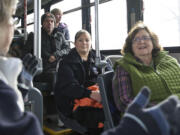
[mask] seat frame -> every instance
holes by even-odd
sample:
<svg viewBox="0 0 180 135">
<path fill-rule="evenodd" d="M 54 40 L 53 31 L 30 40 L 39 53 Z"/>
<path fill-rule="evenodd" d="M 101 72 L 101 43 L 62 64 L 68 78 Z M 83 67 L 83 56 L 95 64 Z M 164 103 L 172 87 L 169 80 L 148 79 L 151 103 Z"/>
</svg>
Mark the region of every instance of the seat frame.
<svg viewBox="0 0 180 135">
<path fill-rule="evenodd" d="M 113 71 L 107 71 L 109 72 L 105 72 L 104 74 L 99 75 L 97 81 L 99 86 L 100 92 L 102 99 L 103 108 L 105 116 L 104 129 L 105 130 L 107 130 L 114 127 L 114 124 L 110 109 L 109 104 L 108 97 L 107 95 L 108 91 L 110 92 L 112 88 L 111 89 L 112 85 L 112 80 L 114 73 Z"/>
<path fill-rule="evenodd" d="M 25 106 L 30 106 L 30 109 L 27 111 L 30 111 L 34 113 L 37 117 L 39 120 L 41 127 L 43 127 L 43 97 L 39 89 L 35 88 L 36 87 L 31 87 L 27 96 L 28 100 L 25 102 Z"/>
</svg>

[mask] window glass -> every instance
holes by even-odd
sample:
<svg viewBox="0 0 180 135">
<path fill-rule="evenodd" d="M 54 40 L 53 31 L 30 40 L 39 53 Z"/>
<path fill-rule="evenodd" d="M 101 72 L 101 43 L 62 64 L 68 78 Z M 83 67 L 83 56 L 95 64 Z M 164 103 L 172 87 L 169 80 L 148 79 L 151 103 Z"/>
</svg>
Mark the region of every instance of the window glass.
<svg viewBox="0 0 180 135">
<path fill-rule="evenodd" d="M 178 46 L 180 45 L 180 0 L 144 0 L 144 22 L 158 35 L 160 43 L 163 47 L 167 47 Z"/>
<path fill-rule="evenodd" d="M 63 15 L 62 20 L 62 22 L 65 22 L 68 26 L 69 31 L 70 35 L 70 40 L 73 41 L 74 41 L 74 39 L 76 32 L 80 30 L 81 28 L 82 30 L 82 21 L 81 14 L 81 10 L 73 12 L 72 12 L 69 14 L 67 14 Z"/>
<path fill-rule="evenodd" d="M 35 22 L 34 21 L 34 13 L 30 13 L 32 14 L 27 15 L 27 24 Z"/>
<path fill-rule="evenodd" d="M 34 21 L 34 13 L 30 13 L 32 14 L 27 15 L 27 24 L 33 23 Z M 32 25 L 28 25 L 27 28 L 27 32 L 29 33 L 34 31 L 34 24 L 30 24 Z"/>
<path fill-rule="evenodd" d="M 28 33 L 33 32 L 34 32 L 34 24 L 29 25 L 27 27 L 27 31 Z"/>
<path fill-rule="evenodd" d="M 27 15 L 27 24 L 33 23 L 33 24 L 27 26 L 27 32 L 29 33 L 34 31 L 34 17 L 34 13 L 30 13 L 32 14 Z M 40 13 L 41 15 L 41 17 L 44 13 L 44 9 L 41 9 Z"/>
<path fill-rule="evenodd" d="M 125 39 L 125 38 L 127 35 L 127 19 L 126 1 L 124 0 L 113 0 L 99 5 L 99 46 L 100 50 L 117 49 L 121 49 L 124 43 Z M 93 48 L 95 48 L 95 42 L 94 44 L 95 38 L 95 15 L 94 10 L 95 12 L 95 7 L 91 7 L 92 25 L 92 34 L 93 44 Z"/>
</svg>

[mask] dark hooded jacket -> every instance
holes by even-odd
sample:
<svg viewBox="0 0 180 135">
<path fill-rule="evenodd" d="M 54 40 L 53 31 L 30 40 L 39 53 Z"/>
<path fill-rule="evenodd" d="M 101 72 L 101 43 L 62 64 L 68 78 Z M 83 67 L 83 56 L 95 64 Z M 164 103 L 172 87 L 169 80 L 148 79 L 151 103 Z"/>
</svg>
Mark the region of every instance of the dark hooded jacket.
<svg viewBox="0 0 180 135">
<path fill-rule="evenodd" d="M 58 73 L 58 77 L 55 90 L 55 99 L 58 106 L 58 108 L 63 114 L 67 116 L 71 116 L 74 103 L 74 99 L 80 99 L 84 97 L 89 97 L 91 93 L 91 91 L 87 89 L 87 87 L 96 84 L 97 78 L 97 77 L 101 72 L 100 68 L 96 67 L 95 64 L 95 51 L 91 50 L 88 57 L 88 60 L 85 64 L 82 60 L 75 48 L 74 47 L 66 57 L 60 62 L 59 67 Z M 110 66 L 105 70 L 110 70 L 112 69 Z"/>
</svg>

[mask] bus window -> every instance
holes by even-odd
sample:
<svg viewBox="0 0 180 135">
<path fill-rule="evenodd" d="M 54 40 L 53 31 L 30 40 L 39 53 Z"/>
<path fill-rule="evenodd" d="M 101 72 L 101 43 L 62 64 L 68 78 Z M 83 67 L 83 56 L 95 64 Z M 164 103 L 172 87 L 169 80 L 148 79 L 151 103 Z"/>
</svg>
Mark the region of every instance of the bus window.
<svg viewBox="0 0 180 135">
<path fill-rule="evenodd" d="M 167 1 L 161 0 L 144 0 L 144 21 L 147 25 L 151 27 L 152 30 L 159 36 L 160 44 L 164 47 L 168 47 L 179 46 L 180 44 L 180 1 L 178 0 L 165 0 Z"/>
<path fill-rule="evenodd" d="M 32 25 L 28 25 L 27 28 L 27 32 L 29 33 L 34 31 L 34 23 L 33 25 L 34 19 L 34 13 L 27 15 L 27 24 L 31 24 Z"/>
<path fill-rule="evenodd" d="M 33 32 L 34 32 L 34 24 L 29 25 L 27 27 L 27 31 L 28 33 Z"/>
<path fill-rule="evenodd" d="M 27 15 L 27 31 L 28 33 L 33 32 L 34 32 L 34 13 L 30 13 L 32 14 Z M 43 10 L 42 8 L 40 12 L 42 16 L 44 13 L 44 9 Z M 29 25 L 28 26 L 28 24 L 29 24 Z"/>
<path fill-rule="evenodd" d="M 81 15 L 81 13 L 82 15 L 81 10 L 77 10 L 79 11 L 71 12 L 73 13 L 63 15 L 62 20 L 62 22 L 65 22 L 68 26 L 68 27 L 70 34 L 70 40 L 73 41 L 74 41 L 74 39 L 76 32 L 80 30 L 81 28 L 82 30 L 82 22 L 81 17 L 82 19 Z"/>
<path fill-rule="evenodd" d="M 127 35 L 127 18 L 126 1 L 124 0 L 114 0 L 101 4 L 99 4 L 99 45 L 100 50 L 104 50 L 121 49 L 124 43 L 125 39 L 125 38 Z M 92 24 L 91 29 L 92 27 L 92 36 L 93 42 L 94 44 L 95 34 L 94 36 L 95 30 L 95 12 L 94 14 L 95 9 L 94 6 L 92 7 L 91 8 Z M 93 48 L 95 48 L 94 45 L 93 43 Z"/>
</svg>

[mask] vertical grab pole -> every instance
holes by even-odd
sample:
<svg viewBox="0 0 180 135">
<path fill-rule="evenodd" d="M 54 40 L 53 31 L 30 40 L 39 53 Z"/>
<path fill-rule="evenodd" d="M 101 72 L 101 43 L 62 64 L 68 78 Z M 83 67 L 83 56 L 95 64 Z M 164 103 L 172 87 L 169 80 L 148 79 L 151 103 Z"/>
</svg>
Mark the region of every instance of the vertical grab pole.
<svg viewBox="0 0 180 135">
<path fill-rule="evenodd" d="M 40 73 L 42 72 L 42 68 L 41 51 L 41 28 L 40 30 L 41 20 L 40 14 L 41 6 L 41 0 L 34 0 L 34 47 L 33 52 L 34 56 L 36 56 L 38 58 L 39 62 L 38 69 L 38 73 Z M 29 92 L 29 100 L 34 102 L 36 103 L 32 104 L 32 108 L 34 109 L 33 111 L 38 118 L 40 122 L 42 129 L 43 127 L 43 98 L 41 92 L 36 88 L 32 87 L 30 91 Z"/>
<path fill-rule="evenodd" d="M 27 0 L 24 0 L 24 45 L 27 40 Z"/>
<path fill-rule="evenodd" d="M 106 70 L 104 70 L 107 64 L 107 62 L 106 61 L 102 61 L 101 58 L 99 46 L 99 13 L 98 8 L 99 4 L 99 0 L 95 0 L 95 46 L 96 52 L 95 65 L 101 68 L 102 70 L 102 74 L 104 71 Z"/>
<path fill-rule="evenodd" d="M 41 58 L 41 31 L 40 27 L 41 21 L 40 17 L 41 19 L 40 14 L 41 4 L 41 0 L 34 0 L 34 55 L 38 57 L 39 58 Z"/>
<path fill-rule="evenodd" d="M 33 51 L 34 55 L 39 59 L 40 66 L 39 64 L 39 72 L 43 71 L 42 70 L 42 66 L 41 53 L 41 26 L 40 28 L 41 22 L 41 18 L 40 14 L 41 6 L 41 0 L 34 0 L 34 53 Z"/>
<path fill-rule="evenodd" d="M 101 55 L 100 57 L 99 43 L 99 15 L 98 17 L 99 13 L 98 8 L 99 4 L 99 0 L 95 0 L 95 42 L 96 56 L 95 63 L 98 67 L 100 65 Z"/>
</svg>

